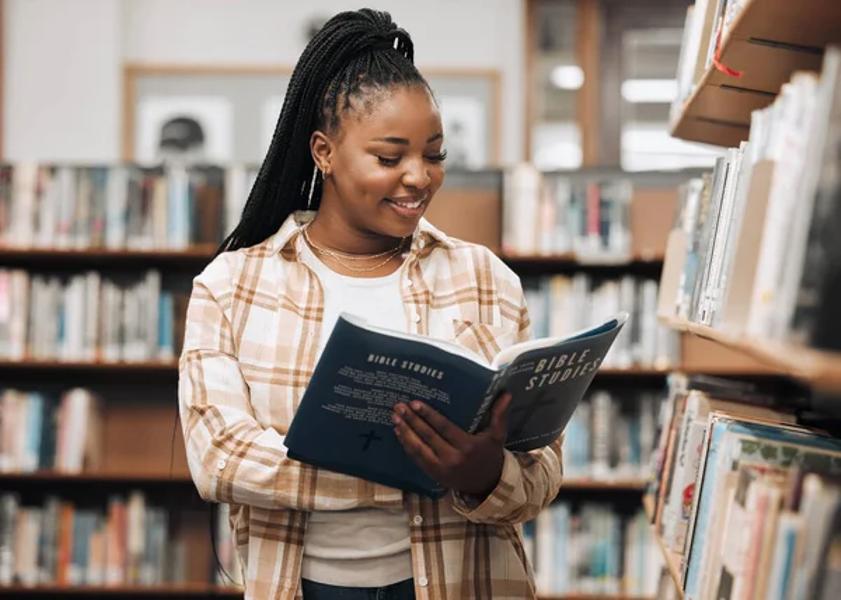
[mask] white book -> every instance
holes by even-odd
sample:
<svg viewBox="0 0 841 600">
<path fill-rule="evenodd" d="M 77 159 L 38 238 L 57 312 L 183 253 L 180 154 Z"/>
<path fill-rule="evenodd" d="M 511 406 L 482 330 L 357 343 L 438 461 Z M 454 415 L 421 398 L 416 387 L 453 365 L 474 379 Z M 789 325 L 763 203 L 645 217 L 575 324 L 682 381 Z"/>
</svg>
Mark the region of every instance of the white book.
<svg viewBox="0 0 841 600">
<path fill-rule="evenodd" d="M 108 171 L 106 189 L 105 246 L 110 249 L 120 249 L 126 246 L 127 205 L 128 197 L 128 169 L 123 166 L 113 166 Z"/>
<path fill-rule="evenodd" d="M 68 248 L 72 246 L 72 231 L 76 209 L 77 196 L 76 183 L 76 173 L 74 168 L 64 166 L 56 168 L 55 175 L 57 185 L 58 207 L 57 223 L 55 241 L 55 246 L 59 248 Z"/>
<path fill-rule="evenodd" d="M 34 240 L 34 232 L 37 182 L 39 167 L 34 163 L 20 163 L 15 166 L 12 176 L 12 198 L 11 232 L 9 238 L 10 245 L 24 247 L 32 247 Z"/>
<path fill-rule="evenodd" d="M 90 271 L 85 274 L 84 311 L 84 329 L 82 349 L 82 359 L 90 361 L 97 359 L 99 343 L 100 307 L 99 303 L 100 299 L 101 276 L 98 271 Z"/>
</svg>

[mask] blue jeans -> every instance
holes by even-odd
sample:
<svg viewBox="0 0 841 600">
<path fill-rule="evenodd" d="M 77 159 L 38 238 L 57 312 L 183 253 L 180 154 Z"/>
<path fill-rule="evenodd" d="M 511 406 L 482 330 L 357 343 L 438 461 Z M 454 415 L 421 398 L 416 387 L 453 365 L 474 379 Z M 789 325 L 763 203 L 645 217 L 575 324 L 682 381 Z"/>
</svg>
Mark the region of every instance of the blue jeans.
<svg viewBox="0 0 841 600">
<path fill-rule="evenodd" d="M 415 600 L 414 579 L 409 579 L 384 587 L 347 587 L 333 586 L 302 579 L 302 591 L 304 600 Z"/>
</svg>

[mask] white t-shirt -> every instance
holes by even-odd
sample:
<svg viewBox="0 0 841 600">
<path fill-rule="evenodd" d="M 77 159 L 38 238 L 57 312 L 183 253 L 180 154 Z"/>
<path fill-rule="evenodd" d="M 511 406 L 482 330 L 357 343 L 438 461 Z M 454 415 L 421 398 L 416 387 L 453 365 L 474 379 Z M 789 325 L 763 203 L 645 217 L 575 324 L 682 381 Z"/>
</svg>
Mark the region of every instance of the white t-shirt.
<svg viewBox="0 0 841 600">
<path fill-rule="evenodd" d="M 389 585 L 412 577 L 408 517 L 404 509 L 355 509 L 344 511 L 313 511 L 310 516 L 304 542 L 302 578 L 330 585 L 354 587 L 380 587 Z M 389 276 L 372 278 L 345 276 L 330 270 L 305 243 L 301 258 L 318 275 L 324 290 L 324 314 L 318 354 L 320 356 L 340 312 L 346 312 L 365 319 L 375 325 L 403 331 L 408 330 L 400 290 L 400 268 Z"/>
</svg>

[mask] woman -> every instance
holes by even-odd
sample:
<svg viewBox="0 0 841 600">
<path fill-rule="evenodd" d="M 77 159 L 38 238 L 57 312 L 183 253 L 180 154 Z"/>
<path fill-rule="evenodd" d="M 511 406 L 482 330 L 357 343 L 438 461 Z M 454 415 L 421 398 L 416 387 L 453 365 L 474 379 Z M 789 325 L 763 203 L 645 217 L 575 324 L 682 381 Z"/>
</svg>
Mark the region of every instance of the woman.
<svg viewBox="0 0 841 600">
<path fill-rule="evenodd" d="M 384 13 L 365 9 L 336 15 L 311 40 L 294 70 L 273 139 L 239 223 L 214 260 L 194 281 L 180 366 L 179 403 L 191 474 L 203 499 L 231 505 L 231 522 L 244 566 L 247 598 L 433 598 L 533 598 L 534 586 L 517 525 L 534 517 L 557 493 L 561 476 L 560 441 L 539 451 L 521 454 L 504 450 L 508 396 L 497 399 L 489 429 L 472 436 L 460 430 L 423 403 L 394 407 L 395 432 L 406 451 L 426 472 L 453 491 L 436 501 L 292 461 L 286 455 L 283 437 L 340 309 L 379 325 L 452 340 L 491 356 L 503 347 L 527 338 L 529 321 L 519 280 L 488 249 L 447 237 L 421 218 L 444 178 L 443 136 L 439 111 L 429 87 L 414 66 L 412 39 Z"/>
</svg>

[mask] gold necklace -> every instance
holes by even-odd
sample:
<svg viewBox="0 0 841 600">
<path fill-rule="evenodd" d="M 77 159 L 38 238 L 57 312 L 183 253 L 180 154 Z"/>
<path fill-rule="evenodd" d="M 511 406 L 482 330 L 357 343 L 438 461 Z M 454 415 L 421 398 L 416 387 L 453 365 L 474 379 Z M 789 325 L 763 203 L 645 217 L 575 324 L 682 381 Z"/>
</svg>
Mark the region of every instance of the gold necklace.
<svg viewBox="0 0 841 600">
<path fill-rule="evenodd" d="M 372 266 L 366 267 L 359 267 L 348 263 L 343 260 L 341 254 L 342 254 L 320 246 L 312 242 L 307 233 L 307 229 L 304 227 L 303 234 L 305 239 L 312 249 L 321 254 L 330 257 L 343 267 L 351 271 L 358 272 L 368 272 L 373 271 L 385 265 L 397 255 L 402 249 L 404 241 L 402 239 L 398 246 L 391 250 L 385 252 L 372 255 L 347 257 L 347 260 L 364 260 L 388 255 L 383 260 Z"/>
<path fill-rule="evenodd" d="M 395 248 L 374 254 L 354 254 L 346 253 L 336 250 L 330 249 L 320 246 L 311 240 L 308 234 L 309 224 L 302 231 L 305 239 L 310 246 L 325 254 L 327 254 L 336 258 L 341 257 L 347 260 L 368 260 L 392 254 L 395 250 L 399 250 L 404 243 L 406 238 L 402 238 Z"/>
</svg>

